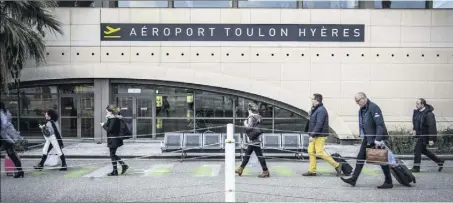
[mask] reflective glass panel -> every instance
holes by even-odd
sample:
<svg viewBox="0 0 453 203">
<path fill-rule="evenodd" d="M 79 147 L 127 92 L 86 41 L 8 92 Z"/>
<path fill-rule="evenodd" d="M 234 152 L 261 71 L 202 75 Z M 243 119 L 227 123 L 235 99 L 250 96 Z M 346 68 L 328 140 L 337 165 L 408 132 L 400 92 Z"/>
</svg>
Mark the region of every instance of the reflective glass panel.
<svg viewBox="0 0 453 203">
<path fill-rule="evenodd" d="M 374 7 L 377 8 L 397 8 L 401 9 L 418 8 L 425 8 L 426 6 L 425 1 L 387 1 L 383 0 L 385 1 L 374 1 Z"/>
<path fill-rule="evenodd" d="M 168 7 L 168 1 L 118 1 L 118 7 L 135 7 L 133 8 L 140 7 Z"/>
<path fill-rule="evenodd" d="M 434 0 L 433 3 L 433 8 L 436 9 L 449 8 L 453 8 L 453 1 L 449 0 Z"/>
<path fill-rule="evenodd" d="M 201 7 L 210 8 L 225 8 L 232 7 L 232 1 L 210 0 L 212 1 L 184 1 L 176 0 L 178 1 L 174 1 L 174 8 L 183 7 L 197 8 L 195 7 L 203 8 Z"/>
<path fill-rule="evenodd" d="M 259 112 L 262 117 L 267 118 L 272 118 L 273 116 L 273 106 L 264 102 L 248 100 L 249 99 L 239 98 L 236 104 L 236 110 L 235 108 L 236 116 L 236 117 L 243 118 L 249 117 L 248 116 L 248 103 L 255 103 L 259 108 Z"/>
<path fill-rule="evenodd" d="M 157 134 L 156 137 L 164 137 L 165 132 L 193 132 L 193 119 L 157 119 L 156 122 L 156 130 Z"/>
<path fill-rule="evenodd" d="M 229 96 L 226 96 L 214 93 L 206 92 L 197 92 L 195 95 L 195 103 L 196 117 L 233 117 L 233 98 Z"/>
<path fill-rule="evenodd" d="M 156 101 L 156 113 L 157 117 L 187 117 L 189 112 L 188 113 L 189 108 L 191 108 L 193 103 L 189 103 L 188 100 L 188 96 L 157 96 Z"/>
<path fill-rule="evenodd" d="M 314 9 L 321 9 L 340 8 L 358 8 L 358 1 L 356 0 L 352 0 L 350 1 L 303 1 L 303 8 Z"/>
<path fill-rule="evenodd" d="M 297 1 L 268 1 L 246 0 L 240 0 L 238 4 L 238 7 L 251 8 L 296 8 L 297 6 Z"/>
</svg>

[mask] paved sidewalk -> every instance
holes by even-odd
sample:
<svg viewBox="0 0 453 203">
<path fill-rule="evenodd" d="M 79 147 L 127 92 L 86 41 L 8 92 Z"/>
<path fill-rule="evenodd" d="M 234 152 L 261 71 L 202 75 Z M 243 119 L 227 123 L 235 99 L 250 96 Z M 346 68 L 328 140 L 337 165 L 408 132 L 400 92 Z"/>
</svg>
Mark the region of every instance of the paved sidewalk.
<svg viewBox="0 0 453 203">
<path fill-rule="evenodd" d="M 126 142 L 123 146 L 118 149 L 117 154 L 122 157 L 127 158 L 150 158 L 154 159 L 181 158 L 181 152 L 162 152 L 160 143 L 151 142 L 149 143 L 142 143 Z M 109 158 L 109 151 L 105 143 L 100 144 L 92 143 L 67 143 L 63 151 L 68 158 Z M 351 145 L 325 144 L 326 151 L 330 153 L 337 153 L 346 158 L 355 158 L 361 145 Z M 42 147 L 37 147 L 37 148 L 29 150 L 25 152 L 19 152 L 20 156 L 24 158 L 39 158 L 42 154 Z M 224 157 L 224 153 L 187 153 L 187 158 L 194 157 L 204 156 L 207 158 L 216 159 L 220 159 Z M 293 153 L 265 153 L 265 156 L 272 157 L 296 158 Z M 399 155 L 400 158 L 405 159 L 412 159 L 413 155 Z M 453 159 L 453 155 L 439 155 L 446 159 Z M 241 156 L 238 152 L 235 156 Z M 307 157 L 305 153 L 303 157 Z"/>
</svg>

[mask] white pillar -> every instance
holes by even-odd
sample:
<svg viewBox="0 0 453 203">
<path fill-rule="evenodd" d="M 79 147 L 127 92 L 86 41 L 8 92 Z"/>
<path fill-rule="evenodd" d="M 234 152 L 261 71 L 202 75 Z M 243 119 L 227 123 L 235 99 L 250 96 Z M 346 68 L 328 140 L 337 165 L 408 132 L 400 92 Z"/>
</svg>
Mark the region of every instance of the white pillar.
<svg viewBox="0 0 453 203">
<path fill-rule="evenodd" d="M 235 202 L 235 150 L 234 129 L 234 125 L 230 123 L 231 124 L 227 124 L 227 136 L 225 140 L 225 202 Z"/>
</svg>

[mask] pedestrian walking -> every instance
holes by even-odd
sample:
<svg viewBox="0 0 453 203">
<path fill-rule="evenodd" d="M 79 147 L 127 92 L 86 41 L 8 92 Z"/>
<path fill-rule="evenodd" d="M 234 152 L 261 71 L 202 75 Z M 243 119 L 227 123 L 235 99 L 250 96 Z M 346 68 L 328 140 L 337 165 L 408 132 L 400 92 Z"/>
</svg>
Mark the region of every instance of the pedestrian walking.
<svg viewBox="0 0 453 203">
<path fill-rule="evenodd" d="M 435 108 L 431 105 L 427 104 L 426 99 L 421 98 L 416 101 L 416 108 L 413 113 L 413 128 L 412 135 L 415 135 L 416 143 L 414 149 L 414 165 L 411 171 L 414 172 L 420 172 L 421 154 L 425 155 L 436 163 L 439 167 L 438 171 L 441 172 L 443 168 L 444 160 L 440 159 L 433 153 L 427 149 L 428 143 L 431 147 L 436 140 L 437 136 L 437 131 L 435 115 L 433 112 Z"/>
<path fill-rule="evenodd" d="M 358 118 L 359 116 L 359 125 L 360 135 L 363 139 L 359 152 L 357 156 L 357 160 L 356 165 L 351 178 L 347 179 L 342 177 L 341 180 L 353 186 L 355 186 L 358 178 L 362 170 L 366 157 L 366 149 L 368 148 L 389 146 L 387 142 L 389 136 L 387 130 L 381 110 L 379 106 L 368 99 L 365 93 L 360 92 L 356 94 L 355 99 L 360 108 Z M 384 189 L 393 188 L 392 178 L 389 164 L 381 165 L 381 167 L 385 176 L 385 183 L 377 188 Z"/>
<path fill-rule="evenodd" d="M 34 168 L 39 170 L 43 169 L 44 164 L 48 157 L 48 153 L 53 149 L 54 149 L 61 160 L 61 166 L 60 171 L 67 171 L 67 166 L 65 156 L 62 150 L 64 147 L 59 123 L 58 122 L 58 114 L 53 109 L 49 109 L 45 114 L 46 123 L 43 125 L 40 124 L 39 126 L 42 131 L 44 137 L 46 141 L 43 148 L 43 154 L 40 162 Z"/>
<path fill-rule="evenodd" d="M 2 102 L 0 102 L 0 117 L 1 123 L 0 132 L 2 140 L 2 144 L 8 156 L 14 164 L 16 168 L 17 172 L 18 173 L 15 173 L 13 177 L 16 178 L 22 178 L 24 177 L 24 173 L 22 169 L 22 165 L 20 160 L 17 155 L 15 149 L 15 145 L 17 141 L 21 139 L 19 132 L 17 132 L 13 125 L 11 121 L 12 117 L 11 113 L 7 110 L 5 104 Z"/>
<path fill-rule="evenodd" d="M 110 153 L 110 157 L 112 162 L 113 167 L 113 171 L 107 175 L 110 176 L 118 176 L 117 163 L 119 162 L 122 167 L 122 171 L 121 174 L 123 174 L 127 171 L 129 167 L 122 161 L 120 157 L 116 155 L 117 149 L 123 145 L 123 139 L 121 136 L 121 123 L 123 118 L 120 114 L 120 109 L 114 105 L 107 105 L 106 112 L 107 123 L 100 122 L 101 126 L 106 130 L 107 134 L 107 145 L 109 149 Z"/>
<path fill-rule="evenodd" d="M 306 127 L 306 132 L 308 132 L 309 136 L 308 154 L 309 154 L 309 171 L 301 175 L 306 176 L 316 176 L 316 162 L 317 156 L 320 157 L 334 167 L 337 173 L 336 175 L 339 176 L 341 175 L 341 164 L 337 162 L 329 155 L 325 151 L 324 146 L 326 141 L 329 134 L 329 118 L 328 113 L 323 103 L 323 95 L 316 93 L 311 97 L 312 107 L 310 113 L 310 117 Z"/>
<path fill-rule="evenodd" d="M 240 176 L 241 176 L 245 167 L 249 161 L 251 153 L 255 152 L 256 156 L 257 156 L 263 171 L 258 177 L 263 178 L 271 177 L 269 171 L 266 165 L 266 162 L 262 152 L 260 138 L 263 132 L 262 133 L 261 125 L 263 121 L 261 116 L 259 115 L 258 110 L 259 110 L 257 105 L 253 103 L 248 103 L 248 111 L 249 115 L 247 119 L 244 121 L 245 131 L 250 141 L 247 143 L 248 145 L 242 162 L 239 168 L 237 168 L 235 172 Z"/>
</svg>

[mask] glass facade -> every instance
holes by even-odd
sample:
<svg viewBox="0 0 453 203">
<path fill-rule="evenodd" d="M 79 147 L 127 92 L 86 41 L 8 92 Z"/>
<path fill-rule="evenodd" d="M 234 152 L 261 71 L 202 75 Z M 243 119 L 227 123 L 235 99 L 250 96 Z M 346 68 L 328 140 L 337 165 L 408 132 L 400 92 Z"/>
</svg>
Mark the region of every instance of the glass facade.
<svg viewBox="0 0 453 203">
<path fill-rule="evenodd" d="M 195 132 L 202 133 L 207 132 L 226 133 L 226 124 L 233 122 L 236 126 L 236 132 L 244 132 L 243 123 L 248 115 L 247 109 L 249 103 L 253 102 L 259 106 L 259 113 L 263 116 L 265 132 L 285 133 L 300 132 L 305 125 L 306 119 L 295 113 L 279 107 L 273 104 L 241 97 L 200 90 L 184 88 L 154 85 L 126 84 L 112 84 L 110 89 L 111 93 L 110 103 L 116 104 L 121 110 L 121 114 L 126 122 L 130 126 L 135 138 L 163 138 L 166 132 Z M 9 95 L 2 95 L 2 100 L 13 115 L 13 122 L 17 129 L 26 137 L 42 137 L 38 124 L 45 122 L 44 115 L 47 109 L 54 109 L 59 113 L 60 117 L 61 132 L 64 138 L 95 138 L 94 121 L 97 114 L 104 116 L 104 110 L 95 112 L 94 89 L 93 84 L 78 84 L 76 85 L 65 85 L 45 86 L 30 88 L 22 88 L 20 95 L 20 108 L 18 108 L 17 95 L 15 90 L 11 90 Z M 18 124 L 18 113 L 20 117 Z"/>
<path fill-rule="evenodd" d="M 283 131 L 288 132 L 301 131 L 305 125 L 306 119 L 301 116 L 294 113 L 264 102 L 251 100 L 233 95 L 226 95 L 213 92 L 203 91 L 192 89 L 162 86 L 139 85 L 129 84 L 112 84 L 113 97 L 116 104 L 121 108 L 123 117 L 128 118 L 128 122 L 137 138 L 151 137 L 155 131 L 155 137 L 162 138 L 166 132 L 195 132 L 202 133 L 207 132 L 226 133 L 226 124 L 233 123 L 237 125 L 236 132 L 243 132 L 243 122 L 248 117 L 247 108 L 249 102 L 255 102 L 260 108 L 259 112 L 264 117 L 264 123 L 263 128 L 267 128 L 266 132 L 277 132 L 275 126 L 281 127 Z M 154 108 L 153 112 L 149 111 Z"/>
<path fill-rule="evenodd" d="M 61 134 L 65 137 L 83 137 L 94 138 L 94 98 L 93 87 L 89 85 L 63 85 L 61 86 L 47 86 L 28 88 L 22 88 L 19 95 L 20 103 L 20 108 L 17 106 L 17 90 L 12 90 L 9 95 L 2 95 L 2 100 L 10 111 L 13 116 L 13 123 L 23 136 L 42 136 L 41 131 L 37 125 L 45 122 L 44 114 L 48 109 L 52 109 L 58 112 L 60 116 Z M 19 124 L 18 122 L 18 114 L 20 114 Z"/>
</svg>

